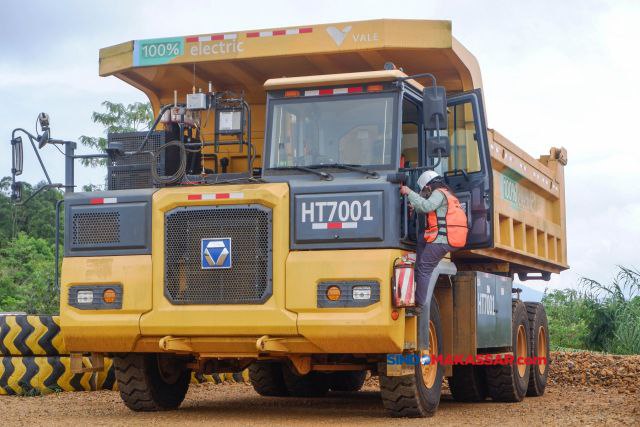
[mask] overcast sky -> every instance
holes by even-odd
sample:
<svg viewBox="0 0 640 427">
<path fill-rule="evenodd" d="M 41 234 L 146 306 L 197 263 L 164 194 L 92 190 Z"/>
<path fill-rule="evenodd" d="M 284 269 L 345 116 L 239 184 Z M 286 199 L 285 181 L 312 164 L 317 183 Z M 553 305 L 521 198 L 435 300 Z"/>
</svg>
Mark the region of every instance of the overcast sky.
<svg viewBox="0 0 640 427">
<path fill-rule="evenodd" d="M 381 18 L 451 19 L 454 35 L 478 58 L 482 71 L 489 126 L 499 131 L 535 157 L 547 153 L 550 146 L 565 146 L 568 150 L 569 163 L 566 169 L 569 270 L 552 280 L 552 287 L 573 286 L 581 275 L 604 281 L 612 277 L 616 264 L 640 267 L 640 139 L 634 130 L 640 119 L 640 97 L 638 44 L 640 40 L 640 1 L 498 1 L 426 0 L 394 2 L 382 1 L 164 1 L 3 1 L 0 21 L 0 140 L 7 142 L 0 154 L 0 176 L 10 174 L 10 130 L 19 126 L 32 131 L 37 114 L 42 110 L 50 114 L 54 138 L 77 139 L 79 135 L 99 135 L 102 130 L 89 119 L 103 100 L 127 103 L 146 100 L 142 94 L 114 77 L 98 78 L 98 49 L 136 39 Z M 45 159 L 55 181 L 63 181 L 63 158 L 51 147 L 45 148 Z M 25 146 L 25 181 L 36 182 L 43 178 L 31 149 Z M 105 171 L 77 168 L 77 183 L 102 183 Z M 535 286 L 544 290 L 545 283 Z"/>
</svg>

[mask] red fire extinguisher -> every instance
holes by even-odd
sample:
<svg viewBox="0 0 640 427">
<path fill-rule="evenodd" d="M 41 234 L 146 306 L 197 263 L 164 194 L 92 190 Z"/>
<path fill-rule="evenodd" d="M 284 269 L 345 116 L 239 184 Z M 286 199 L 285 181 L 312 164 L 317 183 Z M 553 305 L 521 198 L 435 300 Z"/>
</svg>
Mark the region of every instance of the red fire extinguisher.
<svg viewBox="0 0 640 427">
<path fill-rule="evenodd" d="M 393 306 L 399 308 L 415 306 L 415 280 L 414 275 L 415 255 L 414 253 L 410 253 L 402 257 L 397 258 L 394 262 L 393 298 Z"/>
</svg>

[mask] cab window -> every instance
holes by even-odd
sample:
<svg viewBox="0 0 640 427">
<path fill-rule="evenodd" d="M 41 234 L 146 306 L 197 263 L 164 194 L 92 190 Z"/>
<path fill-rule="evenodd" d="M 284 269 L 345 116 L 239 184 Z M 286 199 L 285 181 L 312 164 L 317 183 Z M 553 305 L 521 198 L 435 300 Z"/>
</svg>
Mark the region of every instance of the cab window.
<svg viewBox="0 0 640 427">
<path fill-rule="evenodd" d="M 449 135 L 451 147 L 451 152 L 449 157 L 442 163 L 440 172 L 444 172 L 460 170 L 470 173 L 481 171 L 481 165 L 473 113 L 473 109 L 471 103 L 463 103 L 449 107 Z"/>
<path fill-rule="evenodd" d="M 417 168 L 419 165 L 419 153 L 418 149 L 419 139 L 419 121 L 420 119 L 418 106 L 404 98 L 403 104 L 402 117 L 401 150 L 401 155 L 400 168 Z"/>
</svg>

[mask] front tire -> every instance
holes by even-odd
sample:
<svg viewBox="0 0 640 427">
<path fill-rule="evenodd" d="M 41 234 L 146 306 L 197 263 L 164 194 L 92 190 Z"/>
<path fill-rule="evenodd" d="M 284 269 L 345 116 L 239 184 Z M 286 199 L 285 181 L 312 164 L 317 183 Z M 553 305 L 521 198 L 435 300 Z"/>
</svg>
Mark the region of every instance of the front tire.
<svg viewBox="0 0 640 427">
<path fill-rule="evenodd" d="M 413 375 L 395 376 L 380 375 L 381 395 L 385 409 L 394 417 L 429 417 L 434 415 L 440 402 L 441 391 L 444 368 L 437 360 L 433 360 L 427 365 L 417 365 Z M 429 331 L 429 349 L 425 353 L 429 355 L 442 355 L 442 347 L 441 342 L 442 334 L 439 309 L 436 300 L 432 299 L 430 308 Z"/>
<path fill-rule="evenodd" d="M 257 361 L 249 366 L 249 373 L 250 381 L 255 391 L 262 396 L 268 396 L 277 397 L 288 396 L 288 391 L 283 376 L 283 366 L 282 362 L 270 361 Z"/>
<path fill-rule="evenodd" d="M 189 386 L 191 374 L 182 361 L 174 356 L 159 354 L 132 353 L 113 357 L 118 387 L 122 399 L 127 407 L 134 411 L 160 411 L 177 409 L 184 399 Z"/>
</svg>

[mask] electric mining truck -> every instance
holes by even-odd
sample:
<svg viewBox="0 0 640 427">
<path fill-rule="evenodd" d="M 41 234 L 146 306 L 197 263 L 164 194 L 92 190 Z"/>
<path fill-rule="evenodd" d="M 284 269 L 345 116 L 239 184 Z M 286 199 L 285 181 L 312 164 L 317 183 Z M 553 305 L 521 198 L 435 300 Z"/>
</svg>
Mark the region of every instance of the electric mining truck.
<svg viewBox="0 0 640 427">
<path fill-rule="evenodd" d="M 460 401 L 517 401 L 544 393 L 548 375 L 549 333 L 543 305 L 521 301 L 512 280 L 545 280 L 567 268 L 564 180 L 567 150 L 553 147 L 537 160 L 487 125 L 480 70 L 476 59 L 453 37 L 449 21 L 378 20 L 130 41 L 100 50 L 100 76 L 114 76 L 147 94 L 156 119 L 148 131 L 108 135 L 106 191 L 73 192 L 74 143 L 65 143 L 67 166 L 64 203 L 64 254 L 61 273 L 61 324 L 65 345 L 72 353 L 75 371 L 100 370 L 104 357 L 113 357 L 119 390 L 126 406 L 137 411 L 177 409 L 186 395 L 191 373 L 248 372 L 254 389 L 263 396 L 323 396 L 330 390 L 356 392 L 369 374 L 378 377 L 383 404 L 392 416 L 424 417 L 434 414 L 439 403 L 443 378 L 447 378 L 453 398 Z M 438 266 L 429 285 L 429 305 L 417 316 L 411 315 L 416 238 L 422 238 L 424 218 L 413 215 L 398 190 L 401 183 L 415 188 L 416 178 L 427 169 L 439 172 L 456 194 L 467 214 L 469 232 L 466 247 L 447 256 Z"/>
</svg>

